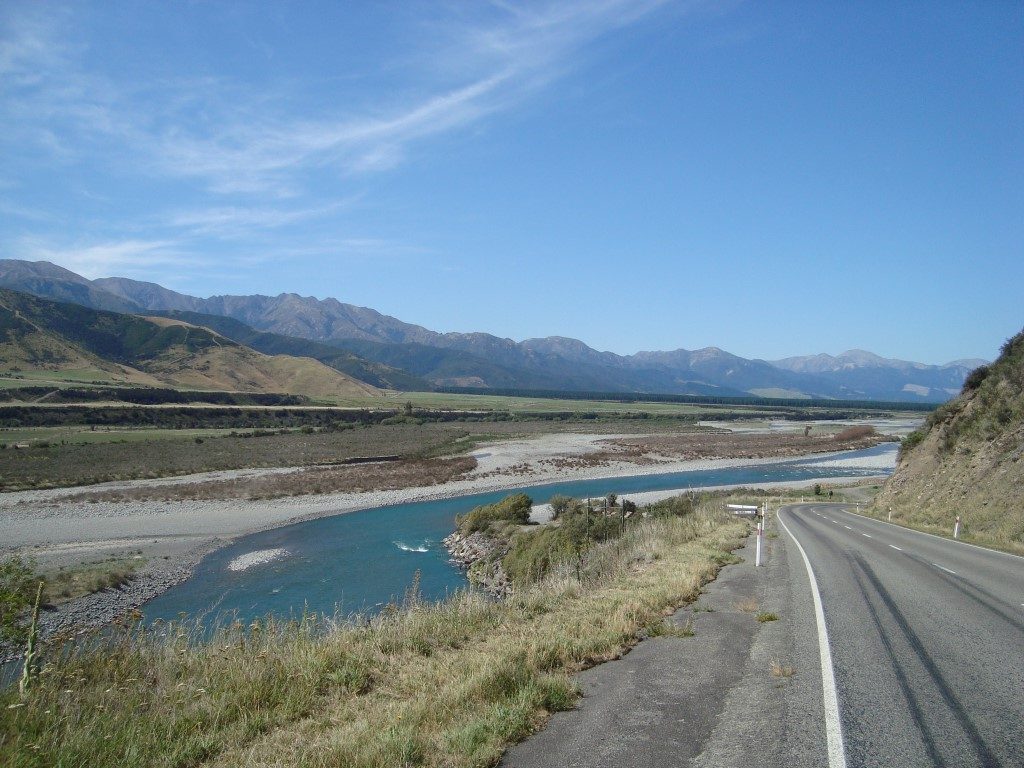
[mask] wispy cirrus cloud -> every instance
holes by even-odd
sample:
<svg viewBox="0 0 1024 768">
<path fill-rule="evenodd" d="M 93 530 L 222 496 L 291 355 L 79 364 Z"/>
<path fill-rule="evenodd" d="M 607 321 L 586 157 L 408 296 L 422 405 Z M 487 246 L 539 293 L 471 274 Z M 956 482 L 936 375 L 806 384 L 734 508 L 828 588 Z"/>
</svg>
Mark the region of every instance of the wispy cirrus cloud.
<svg viewBox="0 0 1024 768">
<path fill-rule="evenodd" d="M 580 2 L 490 3 L 440 5 L 429 14 L 406 16 L 408 47 L 388 46 L 381 60 L 368 60 L 354 78 L 368 80 L 355 100 L 324 98 L 338 72 L 324 71 L 322 80 L 255 77 L 240 69 L 175 69 L 173 75 L 152 76 L 110 65 L 103 49 L 103 25 L 79 23 L 97 9 L 84 6 L 44 6 L 15 0 L 0 9 L 0 151 L 14 161 L 4 171 L 13 181 L 0 189 L 0 252 L 21 258 L 50 260 L 89 277 L 119 274 L 146 276 L 226 268 L 271 260 L 382 259 L 430 254 L 431 248 L 375 225 L 365 225 L 356 213 L 372 205 L 373 179 L 428 151 L 430 140 L 470 129 L 517 107 L 586 60 L 588 47 L 602 37 L 653 14 L 672 0 L 584 0 Z M 374 88 L 374 69 L 387 70 L 386 87 Z M 49 179 L 32 190 L 31 179 Z"/>
<path fill-rule="evenodd" d="M 159 266 L 172 266 L 203 265 L 207 261 L 182 249 L 181 244 L 173 241 L 132 239 L 128 240 L 116 240 L 87 244 L 56 244 L 50 241 L 26 240 L 20 244 L 19 253 L 25 259 L 50 261 L 91 279 L 115 275 L 135 275 Z"/>
<path fill-rule="evenodd" d="M 304 175 L 315 169 L 330 169 L 343 176 L 360 175 L 392 169 L 401 164 L 417 141 L 460 129 L 513 106 L 576 64 L 581 48 L 606 33 L 637 21 L 666 4 L 666 0 L 594 0 L 590 2 L 480 5 L 481 12 L 461 13 L 428 23 L 424 43 L 407 54 L 418 73 L 416 85 L 405 89 L 400 99 L 388 94 L 356 110 L 339 107 L 313 120 L 293 110 L 288 91 L 279 84 L 241 83 L 215 77 L 139 82 L 83 69 L 79 48 L 61 36 L 62 24 L 48 23 L 38 11 L 18 16 L 0 46 L 0 78 L 7 78 L 5 95 L 18 97 L 4 111 L 51 154 L 74 154 L 87 141 L 107 141 L 125 150 L 151 174 L 198 179 L 208 190 L 222 195 L 256 193 L 290 197 L 305 193 Z"/>
</svg>

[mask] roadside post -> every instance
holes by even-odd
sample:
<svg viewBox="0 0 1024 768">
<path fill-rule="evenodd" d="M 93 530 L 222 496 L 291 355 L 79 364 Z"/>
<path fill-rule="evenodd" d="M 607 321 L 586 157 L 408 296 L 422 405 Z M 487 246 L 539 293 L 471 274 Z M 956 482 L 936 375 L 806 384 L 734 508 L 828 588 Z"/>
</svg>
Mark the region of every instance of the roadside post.
<svg viewBox="0 0 1024 768">
<path fill-rule="evenodd" d="M 755 567 L 761 567 L 762 551 L 762 539 L 764 523 L 764 511 L 761 509 L 758 519 L 756 544 Z"/>
<path fill-rule="evenodd" d="M 889 507 L 888 508 L 888 521 L 891 522 L 891 518 L 892 510 L 891 506 Z"/>
<path fill-rule="evenodd" d="M 953 536 L 954 539 L 958 539 L 960 531 L 961 523 L 961 518 L 959 514 L 956 517 Z"/>
<path fill-rule="evenodd" d="M 755 505 L 726 504 L 725 509 L 734 515 L 741 517 L 754 517 L 757 521 L 757 532 L 755 556 L 755 566 L 761 566 L 762 536 L 764 527 L 763 522 L 764 518 L 760 507 Z"/>
</svg>

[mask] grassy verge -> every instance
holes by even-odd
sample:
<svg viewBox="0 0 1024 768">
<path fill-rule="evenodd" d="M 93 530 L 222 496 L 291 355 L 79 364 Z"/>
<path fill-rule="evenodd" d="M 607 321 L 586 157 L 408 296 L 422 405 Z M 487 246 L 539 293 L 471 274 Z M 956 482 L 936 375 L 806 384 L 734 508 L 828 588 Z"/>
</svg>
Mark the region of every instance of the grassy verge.
<svg viewBox="0 0 1024 768">
<path fill-rule="evenodd" d="M 977 525 L 971 524 L 978 515 L 962 511 L 962 522 L 959 540 L 986 548 L 1024 556 L 1024 545 L 1021 541 L 1022 533 L 1022 525 L 1019 518 L 1008 517 L 993 524 L 988 519 Z M 895 507 L 889 520 L 888 510 L 876 503 L 861 506 L 860 514 L 908 528 L 952 540 L 954 524 L 957 512 L 953 510 L 942 516 L 945 520 L 945 525 L 936 522 L 934 510 L 923 505 L 917 506 Z M 986 523 L 992 526 L 989 530 L 978 530 Z"/>
<path fill-rule="evenodd" d="M 113 557 L 100 561 L 83 563 L 79 565 L 41 572 L 40 577 L 45 583 L 43 598 L 45 603 L 57 604 L 106 589 L 121 586 L 132 579 L 145 562 L 141 557 L 135 558 Z"/>
<path fill-rule="evenodd" d="M 225 629 L 208 644 L 195 645 L 184 628 L 175 628 L 161 641 L 126 627 L 120 642 L 108 651 L 80 650 L 48 664 L 37 685 L 24 700 L 11 690 L 0 696 L 0 763 L 13 768 L 48 765 L 187 766 L 203 765 L 482 766 L 495 764 L 506 746 L 527 736 L 550 712 L 572 707 L 578 695 L 570 674 L 622 654 L 643 634 L 657 634 L 665 615 L 695 597 L 746 533 L 746 525 L 707 508 L 685 516 L 645 520 L 627 528 L 623 536 L 590 548 L 582 568 L 557 567 L 542 581 L 499 603 L 468 592 L 440 604 L 420 604 L 413 590 L 404 609 L 389 611 L 363 627 L 339 626 L 324 635 L 315 617 L 300 622 Z"/>
</svg>

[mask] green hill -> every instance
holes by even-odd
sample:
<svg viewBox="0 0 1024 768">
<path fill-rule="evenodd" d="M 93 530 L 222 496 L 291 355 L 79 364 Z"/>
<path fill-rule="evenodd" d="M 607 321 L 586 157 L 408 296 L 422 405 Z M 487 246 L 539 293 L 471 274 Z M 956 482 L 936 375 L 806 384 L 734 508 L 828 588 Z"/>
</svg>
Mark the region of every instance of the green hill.
<svg viewBox="0 0 1024 768">
<path fill-rule="evenodd" d="M 990 366 L 978 368 L 967 378 L 961 395 L 932 413 L 924 427 L 905 439 L 897 469 L 874 503 L 874 514 L 883 515 L 891 508 L 893 521 L 949 535 L 956 516 L 961 514 L 964 539 L 1024 553 L 1024 330 L 1005 343 L 1000 357 Z"/>
<path fill-rule="evenodd" d="M 348 397 L 380 394 L 377 389 L 307 357 L 264 355 L 205 328 L 166 318 L 151 318 L 91 309 L 75 304 L 60 303 L 0 288 L 0 370 L 73 374 L 75 378 L 186 388 L 249 392 L 277 392 L 321 397 Z"/>
</svg>

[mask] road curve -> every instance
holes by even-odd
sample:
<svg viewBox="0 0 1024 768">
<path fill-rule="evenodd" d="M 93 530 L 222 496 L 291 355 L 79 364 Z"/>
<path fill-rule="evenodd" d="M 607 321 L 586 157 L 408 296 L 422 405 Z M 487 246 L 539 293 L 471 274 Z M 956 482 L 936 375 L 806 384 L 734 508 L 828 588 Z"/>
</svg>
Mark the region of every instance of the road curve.
<svg viewBox="0 0 1024 768">
<path fill-rule="evenodd" d="M 784 507 L 777 519 L 804 549 L 817 579 L 830 646 L 846 765 L 852 768 L 866 766 L 1024 766 L 1024 559 L 934 537 L 852 514 L 841 504 L 806 504 Z M 796 570 L 799 548 L 787 547 L 786 556 Z"/>
</svg>

